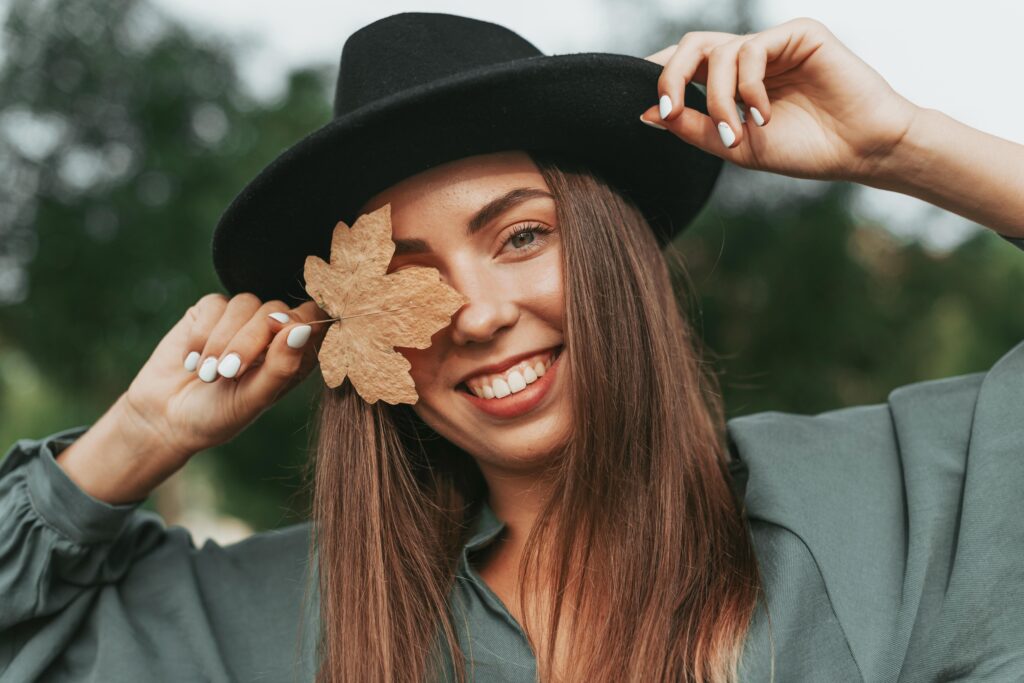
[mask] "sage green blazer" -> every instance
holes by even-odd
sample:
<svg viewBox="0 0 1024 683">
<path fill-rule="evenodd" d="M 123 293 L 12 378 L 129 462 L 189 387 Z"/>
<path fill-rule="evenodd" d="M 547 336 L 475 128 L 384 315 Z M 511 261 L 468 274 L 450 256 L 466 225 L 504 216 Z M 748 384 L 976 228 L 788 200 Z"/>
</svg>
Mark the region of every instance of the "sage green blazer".
<svg viewBox="0 0 1024 683">
<path fill-rule="evenodd" d="M 1024 681 L 1024 530 L 1020 502 L 1024 488 L 1024 346 L 1021 342 L 986 372 L 909 385 L 894 390 L 883 404 L 840 409 L 812 416 L 766 412 L 729 421 L 733 482 L 745 508 L 763 577 L 768 610 L 757 609 L 744 649 L 740 672 L 743 681 L 768 681 L 793 682 L 895 681 Z M 84 494 L 55 462 L 54 456 L 88 428 L 82 425 L 38 439 L 19 439 L 0 464 L 0 681 L 311 681 L 318 606 L 314 585 L 306 607 L 308 523 L 259 534 L 233 545 L 195 547 L 188 532 L 133 504 L 110 505 Z M 450 603 L 460 616 L 462 641 L 475 681 L 533 681 L 536 665 L 520 627 L 468 562 L 472 552 L 492 541 L 505 525 L 485 506 L 462 555 Z"/>
</svg>

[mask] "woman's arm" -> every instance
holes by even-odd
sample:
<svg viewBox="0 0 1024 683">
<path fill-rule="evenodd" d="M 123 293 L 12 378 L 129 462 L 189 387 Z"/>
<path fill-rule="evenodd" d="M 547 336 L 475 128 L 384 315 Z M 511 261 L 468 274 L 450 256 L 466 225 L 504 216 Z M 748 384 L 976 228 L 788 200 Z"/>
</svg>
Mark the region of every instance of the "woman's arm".
<svg viewBox="0 0 1024 683">
<path fill-rule="evenodd" d="M 685 34 L 680 41 L 646 58 L 664 66 L 658 85 L 659 102 L 641 114 L 641 119 L 667 129 L 684 141 L 745 168 L 804 178 L 854 181 L 915 196 L 975 221 L 1011 238 L 1024 238 L 1024 146 L 971 128 L 936 110 L 919 107 L 895 91 L 884 78 L 851 51 L 820 21 L 801 17 L 747 36 L 701 30 Z M 684 90 L 689 83 L 706 83 L 707 115 L 685 105 Z M 736 101 L 747 108 L 747 115 L 741 120 Z"/>
<path fill-rule="evenodd" d="M 935 109 L 919 108 L 905 135 L 887 157 L 882 158 L 872 172 L 855 180 L 867 185 L 914 196 L 958 214 L 1009 237 L 1024 238 L 1024 146 L 970 127 Z"/>
</svg>

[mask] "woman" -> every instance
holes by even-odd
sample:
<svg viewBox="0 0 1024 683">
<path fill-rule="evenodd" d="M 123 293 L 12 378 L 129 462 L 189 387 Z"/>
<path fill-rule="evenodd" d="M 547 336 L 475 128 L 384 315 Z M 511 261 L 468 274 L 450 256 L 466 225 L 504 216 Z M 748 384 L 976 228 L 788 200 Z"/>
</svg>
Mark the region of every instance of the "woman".
<svg viewBox="0 0 1024 683">
<path fill-rule="evenodd" d="M 15 444 L 0 470 L 0 575 L 4 678 L 282 680 L 319 673 L 322 680 L 770 680 L 1019 680 L 1024 674 L 1021 574 L 1024 542 L 999 504 L 1019 494 L 1014 392 L 1024 371 L 1024 351 L 1013 349 L 990 373 L 902 387 L 886 403 L 809 417 L 766 414 L 730 421 L 727 443 L 717 391 L 673 296 L 659 247 L 700 208 L 718 173 L 712 159 L 793 176 L 856 181 L 921 197 L 1015 239 L 1024 237 L 1024 205 L 1018 186 L 1024 148 L 909 103 L 815 20 L 797 19 L 749 36 L 694 31 L 655 56 L 658 104 L 639 114 L 661 130 L 637 127 L 606 144 L 633 176 L 601 164 L 599 152 L 556 153 L 567 114 L 550 111 L 523 129 L 550 143 L 529 149 L 488 144 L 516 127 L 515 116 L 476 124 L 462 111 L 463 138 L 439 134 L 457 109 L 440 106 L 394 63 L 364 82 L 421 95 L 425 119 L 400 119 L 361 89 L 350 68 L 374 45 L 409 56 L 403 66 L 430 72 L 449 52 L 467 64 L 503 40 L 512 53 L 526 42 L 500 26 L 446 15 L 404 14 L 379 21 L 350 38 L 343 53 L 334 126 L 271 165 L 230 207 L 213 242 L 217 269 L 232 296 L 206 295 L 167 333 L 125 394 L 94 424 Z M 327 314 L 310 301 L 291 306 L 295 258 L 322 249 L 323 221 L 289 241 L 273 231 L 273 211 L 357 216 L 390 204 L 396 250 L 388 271 L 427 264 L 469 299 L 426 349 L 404 348 L 419 397 L 414 406 L 364 403 L 348 384 L 323 392 L 318 413 L 313 523 L 255 536 L 234 546 L 193 548 L 187 534 L 136 508 L 152 489 L 198 452 L 229 440 L 313 369 Z M 322 172 L 299 177 L 299 160 L 314 168 L 313 145 L 353 128 L 387 151 L 378 167 L 346 161 L 352 184 L 326 194 Z M 508 61 L 467 67 L 466 79 L 512 75 L 543 90 L 558 74 L 534 69 L 528 50 Z M 633 160 L 631 145 L 673 152 L 661 165 Z M 687 184 L 660 175 L 684 158 Z M 646 190 L 660 183 L 676 191 L 657 200 Z M 304 596 L 307 549 L 315 590 Z M 527 101 L 515 115 L 555 102 Z M 625 97 L 597 113 L 633 104 Z"/>
</svg>

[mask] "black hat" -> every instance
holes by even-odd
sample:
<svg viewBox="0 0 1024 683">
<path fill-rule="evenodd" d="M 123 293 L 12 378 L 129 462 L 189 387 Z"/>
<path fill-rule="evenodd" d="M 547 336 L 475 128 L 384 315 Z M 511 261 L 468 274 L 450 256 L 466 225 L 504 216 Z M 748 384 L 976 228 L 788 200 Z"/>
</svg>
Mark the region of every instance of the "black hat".
<svg viewBox="0 0 1024 683">
<path fill-rule="evenodd" d="M 290 147 L 263 169 L 229 205 L 212 234 L 214 268 L 230 295 L 250 291 L 263 300 L 280 299 L 292 306 L 310 298 L 304 290 L 303 267 L 308 253 L 328 258 L 333 227 L 341 220 L 351 226 L 361 205 L 380 191 L 418 172 L 462 157 L 506 150 L 562 152 L 592 168 L 643 210 L 662 247 L 693 220 L 707 200 L 722 167 L 722 159 L 641 122 L 638 116 L 658 100 L 657 81 L 664 67 L 644 58 L 608 53 L 544 54 L 517 33 L 496 23 L 443 13 L 405 12 L 380 19 L 356 31 L 344 42 L 331 121 Z M 684 104 L 707 114 L 704 93 L 687 83 Z"/>
</svg>

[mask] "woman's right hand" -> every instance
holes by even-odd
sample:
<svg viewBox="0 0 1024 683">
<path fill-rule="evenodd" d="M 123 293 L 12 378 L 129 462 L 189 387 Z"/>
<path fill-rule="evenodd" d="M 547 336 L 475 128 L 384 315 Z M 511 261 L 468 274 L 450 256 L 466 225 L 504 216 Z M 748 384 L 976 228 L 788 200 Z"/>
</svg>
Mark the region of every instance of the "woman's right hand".
<svg viewBox="0 0 1024 683">
<path fill-rule="evenodd" d="M 119 401 L 123 406 L 120 417 L 133 423 L 127 433 L 141 434 L 146 444 L 160 444 L 156 451 L 169 470 L 177 469 L 196 453 L 231 440 L 263 412 L 307 376 L 317 362 L 316 352 L 329 324 L 306 324 L 331 317 L 310 300 L 291 310 L 282 300 L 262 301 L 252 293 L 240 293 L 229 299 L 222 294 L 212 293 L 202 297 L 163 338 Z"/>
</svg>

